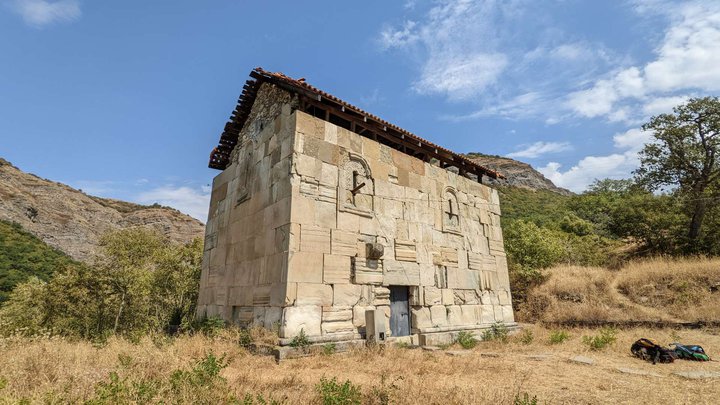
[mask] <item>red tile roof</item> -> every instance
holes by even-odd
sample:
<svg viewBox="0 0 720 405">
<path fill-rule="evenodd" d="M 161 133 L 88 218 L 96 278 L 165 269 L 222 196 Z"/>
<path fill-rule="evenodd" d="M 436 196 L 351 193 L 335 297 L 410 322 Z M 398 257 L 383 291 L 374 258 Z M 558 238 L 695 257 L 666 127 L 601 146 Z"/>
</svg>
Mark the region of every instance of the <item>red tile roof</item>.
<svg viewBox="0 0 720 405">
<path fill-rule="evenodd" d="M 231 152 L 238 141 L 238 137 L 249 115 L 261 83 L 268 82 L 279 86 L 288 91 L 320 101 L 324 99 L 330 100 L 345 109 L 351 111 L 379 124 L 385 129 L 389 128 L 400 134 L 401 139 L 408 139 L 424 149 L 429 149 L 448 158 L 451 165 L 494 178 L 500 178 L 505 177 L 495 171 L 482 166 L 463 156 L 424 139 L 406 130 L 384 120 L 313 86 L 305 82 L 304 78 L 294 79 L 279 72 L 269 72 L 259 67 L 250 72 L 251 79 L 246 82 L 237 105 L 224 129 L 217 147 L 213 149 L 210 158 L 209 167 L 222 170 L 228 165 Z"/>
</svg>

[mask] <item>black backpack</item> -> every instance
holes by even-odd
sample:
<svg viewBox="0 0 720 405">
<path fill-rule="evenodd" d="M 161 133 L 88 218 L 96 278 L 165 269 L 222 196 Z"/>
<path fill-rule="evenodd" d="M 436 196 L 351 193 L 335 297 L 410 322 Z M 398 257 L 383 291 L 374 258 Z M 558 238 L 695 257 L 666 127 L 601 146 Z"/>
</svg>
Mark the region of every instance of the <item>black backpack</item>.
<svg viewBox="0 0 720 405">
<path fill-rule="evenodd" d="M 650 339 L 642 338 L 633 343 L 631 347 L 631 351 L 635 356 L 647 361 L 651 361 L 653 364 L 660 363 L 671 363 L 679 356 L 672 350 L 661 346 Z"/>
</svg>

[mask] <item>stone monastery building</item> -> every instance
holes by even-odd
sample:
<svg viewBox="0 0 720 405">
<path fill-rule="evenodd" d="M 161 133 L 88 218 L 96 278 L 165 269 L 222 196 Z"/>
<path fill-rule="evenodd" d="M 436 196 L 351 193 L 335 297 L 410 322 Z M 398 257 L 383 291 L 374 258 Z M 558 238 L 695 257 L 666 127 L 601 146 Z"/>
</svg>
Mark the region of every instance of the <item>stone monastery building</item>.
<svg viewBox="0 0 720 405">
<path fill-rule="evenodd" d="M 484 177 L 498 178 L 499 174 L 385 121 L 304 82 L 258 68 L 252 71 L 217 147 L 212 151 L 209 167 L 223 171 L 214 178 L 205 239 L 198 316 L 218 316 L 238 325 L 258 325 L 279 330 L 280 345 L 286 345 L 303 330 L 310 342 L 351 341 L 366 338 L 366 311 L 372 310 L 374 322 L 367 330 L 383 332 L 388 339 L 405 335 L 415 344 L 428 345 L 448 342 L 460 331 L 479 331 L 497 322 L 515 326 L 500 221 L 498 192 L 482 183 Z"/>
</svg>

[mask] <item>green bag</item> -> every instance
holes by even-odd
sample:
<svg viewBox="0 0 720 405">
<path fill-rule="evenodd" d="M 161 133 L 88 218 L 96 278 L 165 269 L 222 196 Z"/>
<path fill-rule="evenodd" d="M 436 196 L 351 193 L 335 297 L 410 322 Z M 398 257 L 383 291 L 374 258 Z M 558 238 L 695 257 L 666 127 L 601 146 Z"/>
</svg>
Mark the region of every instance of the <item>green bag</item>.
<svg viewBox="0 0 720 405">
<path fill-rule="evenodd" d="M 702 347 L 698 345 L 684 345 L 677 343 L 670 344 L 675 347 L 674 350 L 678 357 L 678 358 L 691 360 L 698 361 L 708 361 L 711 359 L 707 355 Z"/>
</svg>

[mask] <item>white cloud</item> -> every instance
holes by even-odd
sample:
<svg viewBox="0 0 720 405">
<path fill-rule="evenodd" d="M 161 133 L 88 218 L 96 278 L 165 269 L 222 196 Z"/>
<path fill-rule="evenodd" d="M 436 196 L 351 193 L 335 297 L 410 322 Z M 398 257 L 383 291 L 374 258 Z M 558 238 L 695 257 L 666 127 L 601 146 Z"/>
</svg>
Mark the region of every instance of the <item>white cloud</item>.
<svg viewBox="0 0 720 405">
<path fill-rule="evenodd" d="M 536 158 L 548 154 L 571 150 L 572 148 L 570 144 L 566 142 L 544 142 L 540 141 L 527 146 L 523 149 L 518 151 L 507 154 L 507 157 L 514 158 Z"/>
<path fill-rule="evenodd" d="M 412 19 L 384 29 L 379 33 L 379 42 L 381 50 L 401 52 L 417 65 L 418 78 L 411 80 L 413 90 L 419 94 L 443 96 L 452 101 L 473 101 L 477 103 L 475 111 L 444 118 L 452 120 L 463 120 L 491 116 L 499 116 L 511 119 L 540 117 L 556 123 L 568 115 L 568 110 L 563 106 L 568 84 L 587 82 L 596 77 L 596 71 L 615 61 L 614 53 L 606 49 L 603 45 L 565 35 L 552 20 L 552 16 L 543 4 L 517 0 L 510 1 L 496 0 L 437 0 L 420 17 L 414 13 Z M 530 95 L 532 100 L 522 100 Z"/>
<path fill-rule="evenodd" d="M 20 15 L 28 25 L 39 28 L 58 22 L 70 22 L 78 19 L 81 15 L 80 4 L 78 0 L 60 0 L 56 1 L 40 0 L 14 0 L 10 5 L 13 10 Z"/>
<path fill-rule="evenodd" d="M 382 31 L 380 35 L 380 42 L 383 49 L 386 49 L 402 47 L 415 42 L 421 37 L 413 30 L 417 24 L 412 21 L 406 21 L 401 29 L 397 30 L 391 28 L 387 28 Z"/>
<path fill-rule="evenodd" d="M 590 118 L 610 113 L 615 102 L 619 98 L 613 82 L 609 80 L 600 80 L 590 89 L 574 92 L 569 95 L 569 99 L 567 105 L 581 115 Z"/>
<path fill-rule="evenodd" d="M 633 66 L 608 74 L 606 78 L 596 80 L 591 87 L 568 94 L 566 107 L 583 117 L 605 117 L 612 121 L 622 121 L 631 122 L 646 119 L 650 115 L 669 111 L 672 106 L 686 100 L 688 91 L 707 93 L 720 90 L 720 43 L 720 3 L 699 1 L 676 3 L 651 0 L 638 2 L 635 9 L 640 13 L 663 13 L 672 21 L 655 53 L 655 58 L 643 66 Z"/>
<path fill-rule="evenodd" d="M 464 55 L 450 53 L 448 54 L 441 54 L 427 62 L 423 68 L 421 79 L 412 86 L 419 94 L 430 94 L 434 93 L 446 95 L 451 100 L 467 99 L 476 95 L 489 85 L 494 82 L 507 65 L 507 58 L 502 53 L 496 53 Z"/>
<path fill-rule="evenodd" d="M 136 201 L 143 204 L 150 204 L 157 203 L 175 208 L 203 222 L 207 220 L 207 216 L 210 199 L 210 193 L 207 187 L 201 188 L 200 190 L 185 186 L 176 187 L 170 185 L 160 187 L 141 193 L 137 196 Z"/>
<path fill-rule="evenodd" d="M 674 107 L 687 101 L 691 96 L 685 95 L 679 95 L 681 96 L 658 97 L 650 100 L 642 106 L 643 113 L 647 116 L 652 116 L 660 114 L 672 112 L 673 108 Z"/>
<path fill-rule="evenodd" d="M 412 88 L 420 94 L 438 94 L 446 96 L 452 100 L 459 100 L 477 96 L 488 86 L 494 84 L 508 65 L 508 58 L 499 45 L 496 30 L 503 20 L 507 20 L 516 11 L 514 2 L 457 0 L 442 0 L 429 10 L 421 21 L 406 21 L 398 28 L 387 28 L 380 32 L 380 45 L 383 50 L 395 48 L 415 54 L 420 61 L 420 78 L 414 81 Z"/>
<path fill-rule="evenodd" d="M 632 128 L 623 133 L 618 133 L 613 136 L 614 146 L 619 149 L 625 149 L 630 152 L 637 153 L 644 147 L 644 145 L 652 141 L 652 135 L 650 132 L 644 131 L 638 128 Z"/>
<path fill-rule="evenodd" d="M 614 145 L 620 152 L 604 156 L 588 156 L 583 158 L 575 165 L 565 171 L 560 170 L 562 166 L 556 162 L 550 162 L 546 166 L 538 168 L 540 172 L 557 185 L 578 192 L 584 191 L 594 180 L 607 178 L 622 179 L 630 177 L 633 170 L 637 168 L 639 164 L 638 152 L 648 143 L 652 141 L 652 135 L 648 132 L 633 128 L 622 133 L 618 133 L 613 136 Z"/>
<path fill-rule="evenodd" d="M 561 165 L 556 162 L 550 162 L 546 166 L 538 168 L 541 173 L 555 184 L 561 187 L 577 192 L 585 190 L 594 180 L 608 178 L 620 179 L 629 177 L 629 173 L 636 167 L 632 157 L 627 154 L 613 154 L 605 156 L 588 156 L 579 161 L 576 165 L 564 172 L 560 171 Z"/>
</svg>

